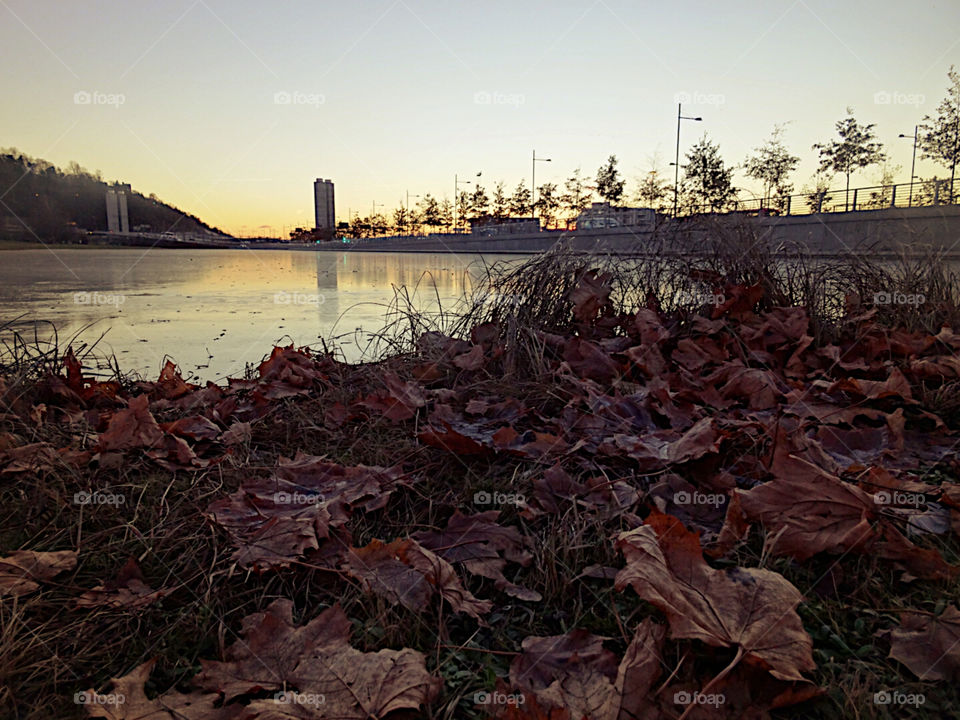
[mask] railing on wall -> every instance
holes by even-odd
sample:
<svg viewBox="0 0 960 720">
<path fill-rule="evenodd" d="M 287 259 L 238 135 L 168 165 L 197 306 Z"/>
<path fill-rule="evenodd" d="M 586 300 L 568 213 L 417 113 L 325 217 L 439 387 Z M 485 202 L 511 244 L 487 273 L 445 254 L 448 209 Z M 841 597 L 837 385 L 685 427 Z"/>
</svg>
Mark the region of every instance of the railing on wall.
<svg viewBox="0 0 960 720">
<path fill-rule="evenodd" d="M 916 181 L 912 183 L 905 183 L 822 191 L 814 191 L 786 196 L 773 196 L 769 198 L 739 198 L 720 207 L 705 205 L 689 205 L 680 209 L 680 215 L 689 215 L 711 213 L 737 213 L 757 215 L 803 215 L 821 213 L 873 210 L 893 208 L 926 207 L 960 203 L 960 193 L 954 191 L 950 178 L 944 179 Z"/>
</svg>

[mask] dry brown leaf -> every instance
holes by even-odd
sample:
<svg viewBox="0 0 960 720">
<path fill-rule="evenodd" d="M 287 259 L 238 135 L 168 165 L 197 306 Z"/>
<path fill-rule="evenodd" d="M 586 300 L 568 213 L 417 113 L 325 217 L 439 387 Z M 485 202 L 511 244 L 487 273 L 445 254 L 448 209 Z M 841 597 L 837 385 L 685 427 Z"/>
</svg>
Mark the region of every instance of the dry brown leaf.
<svg viewBox="0 0 960 720">
<path fill-rule="evenodd" d="M 926 614 L 906 612 L 901 617 L 901 625 L 891 632 L 891 648 L 888 656 L 905 664 L 920 680 L 929 681 L 948 680 L 954 682 L 960 681 L 960 613 L 956 606 L 948 606 L 941 616 L 935 617 Z"/>
<path fill-rule="evenodd" d="M 666 613 L 673 638 L 697 639 L 714 646 L 739 648 L 746 659 L 767 668 L 775 678 L 802 681 L 802 672 L 816 669 L 812 657 L 812 640 L 805 631 L 795 609 L 802 599 L 801 593 L 779 574 L 767 570 L 736 568 L 725 571 L 714 570 L 705 563 L 698 536 L 688 531 L 676 518 L 653 511 L 643 526 L 620 535 L 616 543 L 628 562 L 618 575 L 614 586 L 619 590 L 631 585 L 639 596 Z"/>
<path fill-rule="evenodd" d="M 435 592 L 447 601 L 456 612 L 462 612 L 478 619 L 490 611 L 493 605 L 491 601 L 480 601 L 465 589 L 450 563 L 411 539 L 397 539 L 390 543 L 374 540 L 364 548 L 351 548 L 347 554 L 342 567 L 347 573 L 361 581 L 368 590 L 417 612 L 425 610 Z"/>
<path fill-rule="evenodd" d="M 0 558 L 0 597 L 9 595 L 20 596 L 38 589 L 40 581 L 46 581 L 65 571 L 75 569 L 77 562 L 77 553 L 73 551 L 55 551 L 51 552 L 18 550 Z"/>
</svg>

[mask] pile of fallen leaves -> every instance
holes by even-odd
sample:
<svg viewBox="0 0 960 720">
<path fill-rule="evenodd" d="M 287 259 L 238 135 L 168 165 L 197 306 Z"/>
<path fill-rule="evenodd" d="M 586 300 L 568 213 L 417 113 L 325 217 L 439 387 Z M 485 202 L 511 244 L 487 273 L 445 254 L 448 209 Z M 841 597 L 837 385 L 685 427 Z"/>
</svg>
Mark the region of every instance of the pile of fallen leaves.
<svg viewBox="0 0 960 720">
<path fill-rule="evenodd" d="M 960 379 L 960 334 L 945 326 L 935 335 L 882 326 L 871 311 L 844 318 L 834 343 L 815 343 L 804 308 L 765 306 L 761 286 L 717 287 L 724 300 L 696 315 L 664 314 L 655 305 L 630 313 L 613 307 L 609 275 L 583 272 L 569 298 L 569 332 L 523 335 L 525 358 L 536 347 L 536 373 L 518 362 L 517 329 L 483 322 L 462 339 L 426 332 L 415 354 L 355 367 L 305 349 L 275 348 L 253 377 L 200 387 L 184 381 L 169 362 L 156 382 L 95 382 L 69 351 L 59 371 L 27 385 L 0 380 L 0 486 L 8 516 L 0 528 L 0 669 L 4 717 L 207 718 L 480 718 L 574 720 L 875 716 L 946 716 L 959 712 L 960 622 L 956 533 L 960 531 L 960 470 L 954 451 L 958 436 L 928 399 Z"/>
</svg>

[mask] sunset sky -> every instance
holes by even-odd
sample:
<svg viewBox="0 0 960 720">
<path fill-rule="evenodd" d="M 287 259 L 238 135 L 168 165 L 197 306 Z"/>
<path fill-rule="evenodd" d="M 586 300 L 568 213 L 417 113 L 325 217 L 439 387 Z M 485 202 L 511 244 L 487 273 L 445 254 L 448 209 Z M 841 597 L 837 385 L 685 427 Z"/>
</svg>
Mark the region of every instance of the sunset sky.
<svg viewBox="0 0 960 720">
<path fill-rule="evenodd" d="M 488 192 L 496 180 L 530 183 L 531 149 L 553 162 L 537 164 L 537 182 L 562 182 L 578 165 L 590 177 L 610 153 L 618 154 L 631 194 L 655 158 L 672 178 L 677 95 L 690 97 L 685 113 L 704 116 L 704 123 L 684 123 L 681 151 L 704 132 L 719 143 L 725 160 L 739 165 L 778 123 L 789 123 L 784 140 L 803 161 L 792 179 L 799 190 L 817 167 L 811 144 L 832 137 L 834 124 L 851 105 L 860 121 L 874 122 L 902 182 L 908 180 L 912 144 L 896 135 L 909 132 L 945 95 L 950 63 L 960 64 L 960 4 L 952 0 L 913 3 L 805 1 L 696 2 L 383 0 L 266 3 L 247 0 L 142 0 L 128 1 L 0 0 L 0 39 L 4 60 L 0 73 L 0 147 L 13 147 L 63 166 L 72 161 L 159 197 L 231 233 L 254 233 L 266 225 L 276 233 L 313 222 L 312 183 L 318 176 L 335 180 L 338 220 L 351 210 L 369 214 L 374 201 L 391 210 L 409 193 L 452 197 L 455 173 L 472 179 L 479 170 Z M 854 185 L 875 184 L 881 171 L 876 167 L 854 178 Z M 918 175 L 945 174 L 930 162 L 918 162 Z M 757 190 L 739 171 L 734 184 Z"/>
</svg>

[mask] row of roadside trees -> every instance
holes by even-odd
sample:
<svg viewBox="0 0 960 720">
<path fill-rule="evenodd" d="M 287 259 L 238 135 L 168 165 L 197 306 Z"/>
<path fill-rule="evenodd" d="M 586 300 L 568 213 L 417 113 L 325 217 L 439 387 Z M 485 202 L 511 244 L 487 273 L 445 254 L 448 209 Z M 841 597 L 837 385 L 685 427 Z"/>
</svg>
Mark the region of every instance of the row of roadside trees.
<svg viewBox="0 0 960 720">
<path fill-rule="evenodd" d="M 496 182 L 489 192 L 478 179 L 470 192 L 460 191 L 456 198 L 456 213 L 452 201 L 425 194 L 414 207 L 400 206 L 391 213 L 351 218 L 349 223 L 341 223 L 341 232 L 353 238 L 426 232 L 445 232 L 466 227 L 469 219 L 482 218 L 494 223 L 512 217 L 529 217 L 534 211 L 546 227 L 569 226 L 588 205 L 597 199 L 616 205 L 632 202 L 664 212 L 673 212 L 674 186 L 656 163 L 629 195 L 615 155 L 611 155 L 591 179 L 584 176 L 578 167 L 561 186 L 548 182 L 537 187 L 535 202 L 531 203 L 531 187 L 522 179 L 511 191 L 503 181 Z M 769 138 L 738 165 L 726 163 L 718 145 L 705 134 L 687 151 L 677 198 L 680 213 L 730 210 L 741 191 L 733 182 L 737 169 L 762 187 L 761 195 L 755 198 L 762 207 L 782 210 L 795 188 L 790 178 L 801 160 L 784 144 L 785 125 L 776 125 Z M 851 107 L 844 118 L 835 123 L 835 136 L 811 147 L 818 153 L 819 169 L 801 191 L 813 209 L 833 199 L 828 195 L 837 176 L 843 177 L 848 195 L 852 176 L 873 166 L 881 166 L 880 186 L 891 186 L 899 167 L 889 167 L 883 145 L 876 136 L 875 125 L 858 122 Z M 934 113 L 926 115 L 918 126 L 916 141 L 920 159 L 928 159 L 949 170 L 946 195 L 940 195 L 941 202 L 953 202 L 958 194 L 954 190 L 960 135 L 960 74 L 951 66 L 947 94 Z M 883 192 L 873 194 L 879 207 L 886 199 Z M 936 177 L 918 184 L 921 189 L 940 180 Z"/>
</svg>

